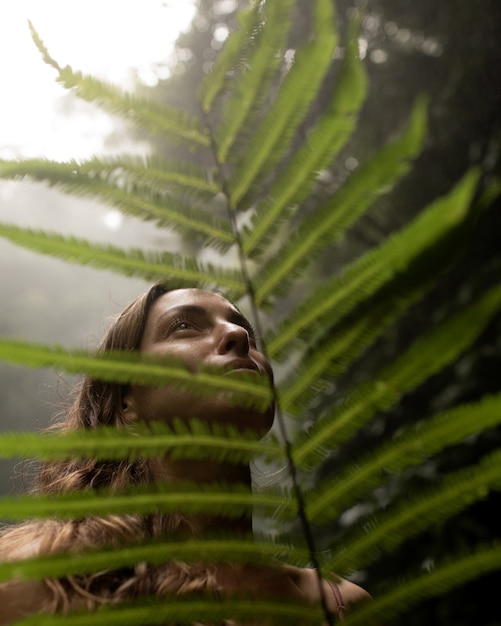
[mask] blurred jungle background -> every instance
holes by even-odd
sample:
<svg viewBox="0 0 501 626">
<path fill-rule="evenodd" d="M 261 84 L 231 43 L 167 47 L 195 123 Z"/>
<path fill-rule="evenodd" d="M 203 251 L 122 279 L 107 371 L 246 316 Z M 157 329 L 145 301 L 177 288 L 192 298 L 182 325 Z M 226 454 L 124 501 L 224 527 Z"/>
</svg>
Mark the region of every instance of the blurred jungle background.
<svg viewBox="0 0 501 626">
<path fill-rule="evenodd" d="M 501 140 L 501 83 L 499 79 L 501 11 L 500 0 L 420 0 L 337 0 L 341 29 L 355 8 L 364 11 L 360 47 L 369 75 L 369 94 L 361 114 L 358 132 L 331 169 L 322 173 L 323 192 L 337 189 L 346 176 L 406 121 L 417 94 L 428 94 L 430 105 L 430 130 L 425 149 L 410 173 L 392 193 L 377 201 L 377 210 L 352 229 L 323 267 L 324 277 L 332 276 L 342 265 L 382 239 L 413 216 L 429 201 L 450 189 L 471 164 L 481 164 L 486 175 L 499 175 Z M 2 241 L 0 245 L 1 335 L 92 349 L 107 325 L 107 319 L 147 286 L 144 282 L 35 255 Z M 0 182 L 0 208 L 1 220 L 124 245 L 140 245 L 172 250 L 191 244 L 174 235 L 158 240 L 158 232 L 148 225 L 124 218 L 94 201 L 74 198 L 38 184 Z M 349 375 L 363 380 L 377 369 L 381 356 L 396 355 L 411 337 L 494 283 L 501 274 L 501 216 L 499 199 L 472 230 L 467 250 L 423 302 L 418 305 L 371 350 L 361 367 Z M 352 445 L 359 451 L 372 448 L 381 437 L 391 437 L 398 425 L 499 390 L 501 371 L 501 317 L 496 318 L 466 355 L 403 399 L 396 409 L 373 422 Z M 235 0 L 198 0 L 173 51 L 152 61 L 150 74 L 133 71 L 128 78 L 138 91 L 189 110 L 195 104 L 189 97 L 235 24 L 235 11 L 246 2 Z M 385 560 L 386 572 L 368 570 L 360 582 L 377 595 L 379 578 L 395 578 L 412 563 L 418 568 L 432 568 L 436 559 L 472 544 L 499 538 L 500 495 L 493 492 L 443 525 L 437 526 Z M 0 364 L 1 430 L 30 430 L 44 428 L 65 398 L 73 380 L 46 372 Z M 409 625 L 501 625 L 496 594 L 501 577 L 494 572 L 441 598 L 428 600 L 401 619 Z M 74 126 L 74 137 L 102 125 L 102 144 L 95 152 L 147 151 L 146 138 L 118 123 L 102 124 L 101 114 L 64 93 L 60 101 L 60 122 Z M 442 473 L 473 462 L 501 444 L 501 432 L 496 428 L 442 453 L 411 478 L 418 484 L 429 485 Z M 3 495 L 24 489 L 25 467 L 1 462 L 0 488 Z M 118 4 L 115 19 L 107 23 L 106 38 L 112 56 L 114 37 L 124 36 Z M 126 34 L 131 46 L 140 46 L 149 25 L 138 19 L 138 32 L 128 25 Z M 36 84 L 28 105 L 20 94 L 18 116 L 31 116 L 37 101 Z M 78 13 L 52 16 L 68 32 L 78 27 Z M 353 454 L 348 446 L 323 471 L 335 478 L 336 467 Z M 308 0 L 299 3 L 294 36 L 301 40 L 302 13 L 308 14 Z M 166 15 L 189 3 L 179 0 L 162 3 Z M 138 15 L 150 2 L 130 1 Z M 8 149 L 0 136 L 2 158 L 16 157 Z M 40 59 L 40 71 L 48 82 L 53 78 Z M 342 395 L 344 380 L 332 386 L 332 393 Z M 87 118 L 87 131 L 77 125 L 82 112 Z M 79 158 L 77 145 L 62 158 Z M 50 50 L 50 36 L 35 22 Z M 30 75 L 19 75 L 19 83 L 31 83 Z M 70 62 L 54 51 L 60 63 Z M 77 11 L 89 11 L 89 4 L 82 5 Z M 55 156 L 42 153 L 19 156 Z M 1 65 L 10 63 L 4 53 Z M 337 533 L 336 527 L 321 532 Z M 164 77 L 170 76 L 168 90 Z M 86 33 L 90 43 L 94 33 Z"/>
</svg>

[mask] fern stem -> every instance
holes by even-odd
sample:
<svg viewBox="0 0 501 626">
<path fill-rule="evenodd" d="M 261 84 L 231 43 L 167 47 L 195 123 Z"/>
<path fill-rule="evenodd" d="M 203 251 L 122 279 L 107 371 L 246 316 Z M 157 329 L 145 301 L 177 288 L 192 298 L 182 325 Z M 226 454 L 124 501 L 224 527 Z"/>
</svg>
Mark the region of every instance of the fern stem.
<svg viewBox="0 0 501 626">
<path fill-rule="evenodd" d="M 292 488 L 298 507 L 298 514 L 312 565 L 317 573 L 317 578 L 322 610 L 328 626 L 333 626 L 332 616 L 328 608 L 322 582 L 323 578 L 320 567 L 320 563 L 316 555 L 316 548 L 312 530 L 307 516 L 305 500 L 299 482 L 296 466 L 293 459 L 292 446 L 288 436 L 284 418 L 280 404 L 280 400 L 276 386 L 272 382 L 271 389 L 279 432 L 283 442 L 286 464 L 292 483 Z M 239 262 L 253 320 L 258 336 L 258 346 L 263 355 L 269 360 L 264 342 L 261 339 L 263 335 L 256 299 L 255 292 L 248 268 L 242 240 L 236 219 L 236 210 L 232 203 L 232 197 L 224 168 L 218 157 L 218 151 L 209 117 L 202 109 L 202 116 L 205 122 L 211 142 L 210 148 L 220 177 L 222 191 L 226 199 L 226 208 L 238 254 Z"/>
</svg>

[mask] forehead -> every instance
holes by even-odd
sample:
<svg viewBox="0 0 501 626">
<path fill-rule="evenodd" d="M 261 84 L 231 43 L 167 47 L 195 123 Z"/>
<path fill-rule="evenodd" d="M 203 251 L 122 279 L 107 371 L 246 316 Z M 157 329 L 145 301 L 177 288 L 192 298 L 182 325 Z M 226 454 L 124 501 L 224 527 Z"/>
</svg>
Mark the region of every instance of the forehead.
<svg viewBox="0 0 501 626">
<path fill-rule="evenodd" d="M 157 319 L 172 310 L 176 310 L 185 306 L 194 306 L 202 308 L 210 313 L 221 314 L 235 312 L 239 310 L 230 302 L 218 293 L 192 288 L 187 289 L 178 289 L 170 291 L 164 294 L 154 302 L 149 313 L 147 322 Z"/>
</svg>

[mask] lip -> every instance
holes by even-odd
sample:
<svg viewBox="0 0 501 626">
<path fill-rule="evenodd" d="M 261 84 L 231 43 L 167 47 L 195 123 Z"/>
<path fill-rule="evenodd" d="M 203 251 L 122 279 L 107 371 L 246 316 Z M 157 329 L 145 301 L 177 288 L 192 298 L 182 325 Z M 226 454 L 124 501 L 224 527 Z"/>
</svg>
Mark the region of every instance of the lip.
<svg viewBox="0 0 501 626">
<path fill-rule="evenodd" d="M 258 365 L 253 361 L 249 359 L 237 359 L 232 361 L 225 366 L 226 371 L 225 374 L 236 372 L 259 373 L 260 371 Z"/>
</svg>

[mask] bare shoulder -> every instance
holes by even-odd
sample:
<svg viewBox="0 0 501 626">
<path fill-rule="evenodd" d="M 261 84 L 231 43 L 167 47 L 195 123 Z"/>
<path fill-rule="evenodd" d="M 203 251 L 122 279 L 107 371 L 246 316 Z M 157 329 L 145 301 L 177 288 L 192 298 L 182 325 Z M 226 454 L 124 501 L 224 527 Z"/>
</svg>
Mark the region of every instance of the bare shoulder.
<svg viewBox="0 0 501 626">
<path fill-rule="evenodd" d="M 364 589 L 358 585 L 348 580 L 333 575 L 327 577 L 327 580 L 323 580 L 323 592 L 327 602 L 327 606 L 330 611 L 335 614 L 339 614 L 339 604 L 341 603 L 348 611 L 356 606 L 371 600 L 371 595 Z M 315 603 L 320 602 L 320 593 L 317 574 L 314 569 L 300 568 L 294 568 L 286 565 L 289 574 L 304 595 L 310 602 Z M 336 585 L 340 595 L 337 594 L 328 580 Z"/>
<path fill-rule="evenodd" d="M 342 579 L 332 580 L 337 584 L 346 607 L 351 607 L 371 600 L 372 596 L 364 589 L 358 585 L 350 581 L 340 578 Z"/>
</svg>

